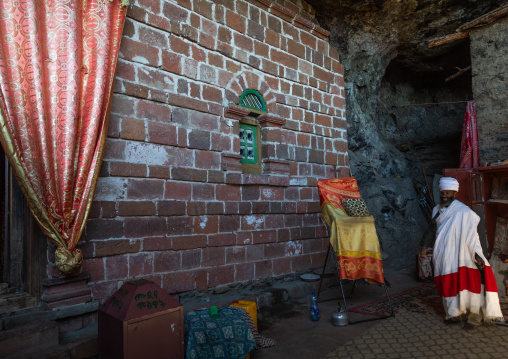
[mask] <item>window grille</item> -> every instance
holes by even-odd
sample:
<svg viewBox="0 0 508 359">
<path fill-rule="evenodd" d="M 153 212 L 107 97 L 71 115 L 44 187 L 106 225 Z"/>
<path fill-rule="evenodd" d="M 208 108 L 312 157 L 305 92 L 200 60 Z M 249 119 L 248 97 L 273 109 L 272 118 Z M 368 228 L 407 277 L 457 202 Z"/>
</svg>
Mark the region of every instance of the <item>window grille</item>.
<svg viewBox="0 0 508 359">
<path fill-rule="evenodd" d="M 245 107 L 259 111 L 267 112 L 266 103 L 261 95 L 257 90 L 249 89 L 244 91 L 240 97 L 239 101 L 239 105 Z"/>
</svg>

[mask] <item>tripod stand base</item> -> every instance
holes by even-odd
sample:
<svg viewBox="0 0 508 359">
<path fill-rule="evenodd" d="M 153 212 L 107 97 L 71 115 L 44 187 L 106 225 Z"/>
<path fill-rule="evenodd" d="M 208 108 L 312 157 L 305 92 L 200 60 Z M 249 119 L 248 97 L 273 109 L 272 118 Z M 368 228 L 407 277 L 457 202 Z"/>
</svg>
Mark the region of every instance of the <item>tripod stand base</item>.
<svg viewBox="0 0 508 359">
<path fill-rule="evenodd" d="M 330 242 L 329 244 L 322 273 L 320 280 L 320 283 L 317 295 L 318 301 L 320 303 L 319 297 L 321 290 L 323 278 L 328 258 L 331 250 L 332 252 L 339 281 L 342 297 L 334 298 L 322 301 L 322 302 L 337 299 L 339 299 L 338 305 L 340 306 L 340 299 L 342 299 L 344 303 L 344 306 L 348 320 L 349 324 L 355 324 L 372 321 L 390 318 L 395 316 L 395 312 L 392 304 L 387 290 L 387 286 L 391 287 L 388 281 L 384 278 L 385 283 L 379 284 L 384 288 L 386 296 L 388 300 L 391 314 L 390 315 L 373 318 L 365 319 L 356 321 L 352 321 L 349 315 L 347 302 L 346 298 L 350 298 L 352 297 L 354 290 L 356 286 L 356 280 L 353 280 L 353 287 L 349 296 L 347 297 L 344 295 L 343 281 L 340 277 L 340 274 L 337 259 L 333 251 Z M 328 232 L 328 225 L 325 223 Z"/>
</svg>

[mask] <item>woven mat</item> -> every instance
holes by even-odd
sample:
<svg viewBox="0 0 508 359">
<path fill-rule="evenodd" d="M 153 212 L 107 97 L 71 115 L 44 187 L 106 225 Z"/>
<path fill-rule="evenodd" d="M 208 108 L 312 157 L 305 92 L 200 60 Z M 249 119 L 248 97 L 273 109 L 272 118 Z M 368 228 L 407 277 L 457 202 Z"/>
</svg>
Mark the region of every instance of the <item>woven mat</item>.
<svg viewBox="0 0 508 359">
<path fill-rule="evenodd" d="M 437 291 L 436 285 L 432 282 L 426 283 L 420 286 L 394 295 L 390 294 L 390 298 L 393 306 L 396 313 L 404 312 L 423 313 L 433 314 L 441 318 L 445 317 L 444 309 L 442 304 L 442 300 Z M 386 298 L 355 307 L 348 311 L 352 312 L 380 316 L 390 315 L 390 307 Z M 508 302 L 501 302 L 501 307 L 504 317 L 508 318 Z"/>
<path fill-rule="evenodd" d="M 460 324 L 450 325 L 444 325 L 442 319 L 434 315 L 409 312 L 402 312 L 391 318 L 379 321 L 377 325 L 368 330 L 363 334 L 326 355 L 324 359 L 365 358 L 446 358 L 454 359 L 461 358 L 485 359 L 490 358 L 506 358 L 506 343 L 508 343 L 508 327 L 504 327 L 495 325 L 481 326 L 472 331 L 461 330 Z"/>
</svg>

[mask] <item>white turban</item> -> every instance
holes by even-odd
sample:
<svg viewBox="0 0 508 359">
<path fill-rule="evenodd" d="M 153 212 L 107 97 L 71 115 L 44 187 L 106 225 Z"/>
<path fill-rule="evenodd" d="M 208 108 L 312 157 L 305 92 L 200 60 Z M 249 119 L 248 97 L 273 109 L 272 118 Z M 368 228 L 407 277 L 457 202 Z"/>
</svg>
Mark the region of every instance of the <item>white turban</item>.
<svg viewBox="0 0 508 359">
<path fill-rule="evenodd" d="M 458 181 L 454 178 L 450 177 L 442 177 L 440 180 L 439 185 L 439 189 L 442 191 L 449 190 L 454 191 L 458 191 L 459 189 L 459 185 Z"/>
</svg>

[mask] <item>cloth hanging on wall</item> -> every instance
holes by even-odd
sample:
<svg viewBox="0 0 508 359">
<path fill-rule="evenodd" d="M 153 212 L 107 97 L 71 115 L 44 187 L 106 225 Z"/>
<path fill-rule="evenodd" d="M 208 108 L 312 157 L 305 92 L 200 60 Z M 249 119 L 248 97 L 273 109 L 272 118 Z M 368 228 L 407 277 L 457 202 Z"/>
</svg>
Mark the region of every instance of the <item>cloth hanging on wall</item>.
<svg viewBox="0 0 508 359">
<path fill-rule="evenodd" d="M 82 260 L 81 252 L 75 248 L 87 220 L 102 159 L 119 48 L 126 11 L 120 0 L 108 1 L 50 0 L 44 1 L 26 0 L 22 2 L 3 2 L 0 6 L 0 66 L 0 139 L 18 182 L 23 191 L 34 216 L 43 231 L 57 247 L 56 262 L 59 271 L 70 275 L 79 273 Z"/>
<path fill-rule="evenodd" d="M 467 104 L 466 111 L 464 119 L 461 145 L 460 164 L 460 168 L 474 168 L 479 166 L 479 148 L 478 133 L 475 101 L 469 101 Z"/>
</svg>

